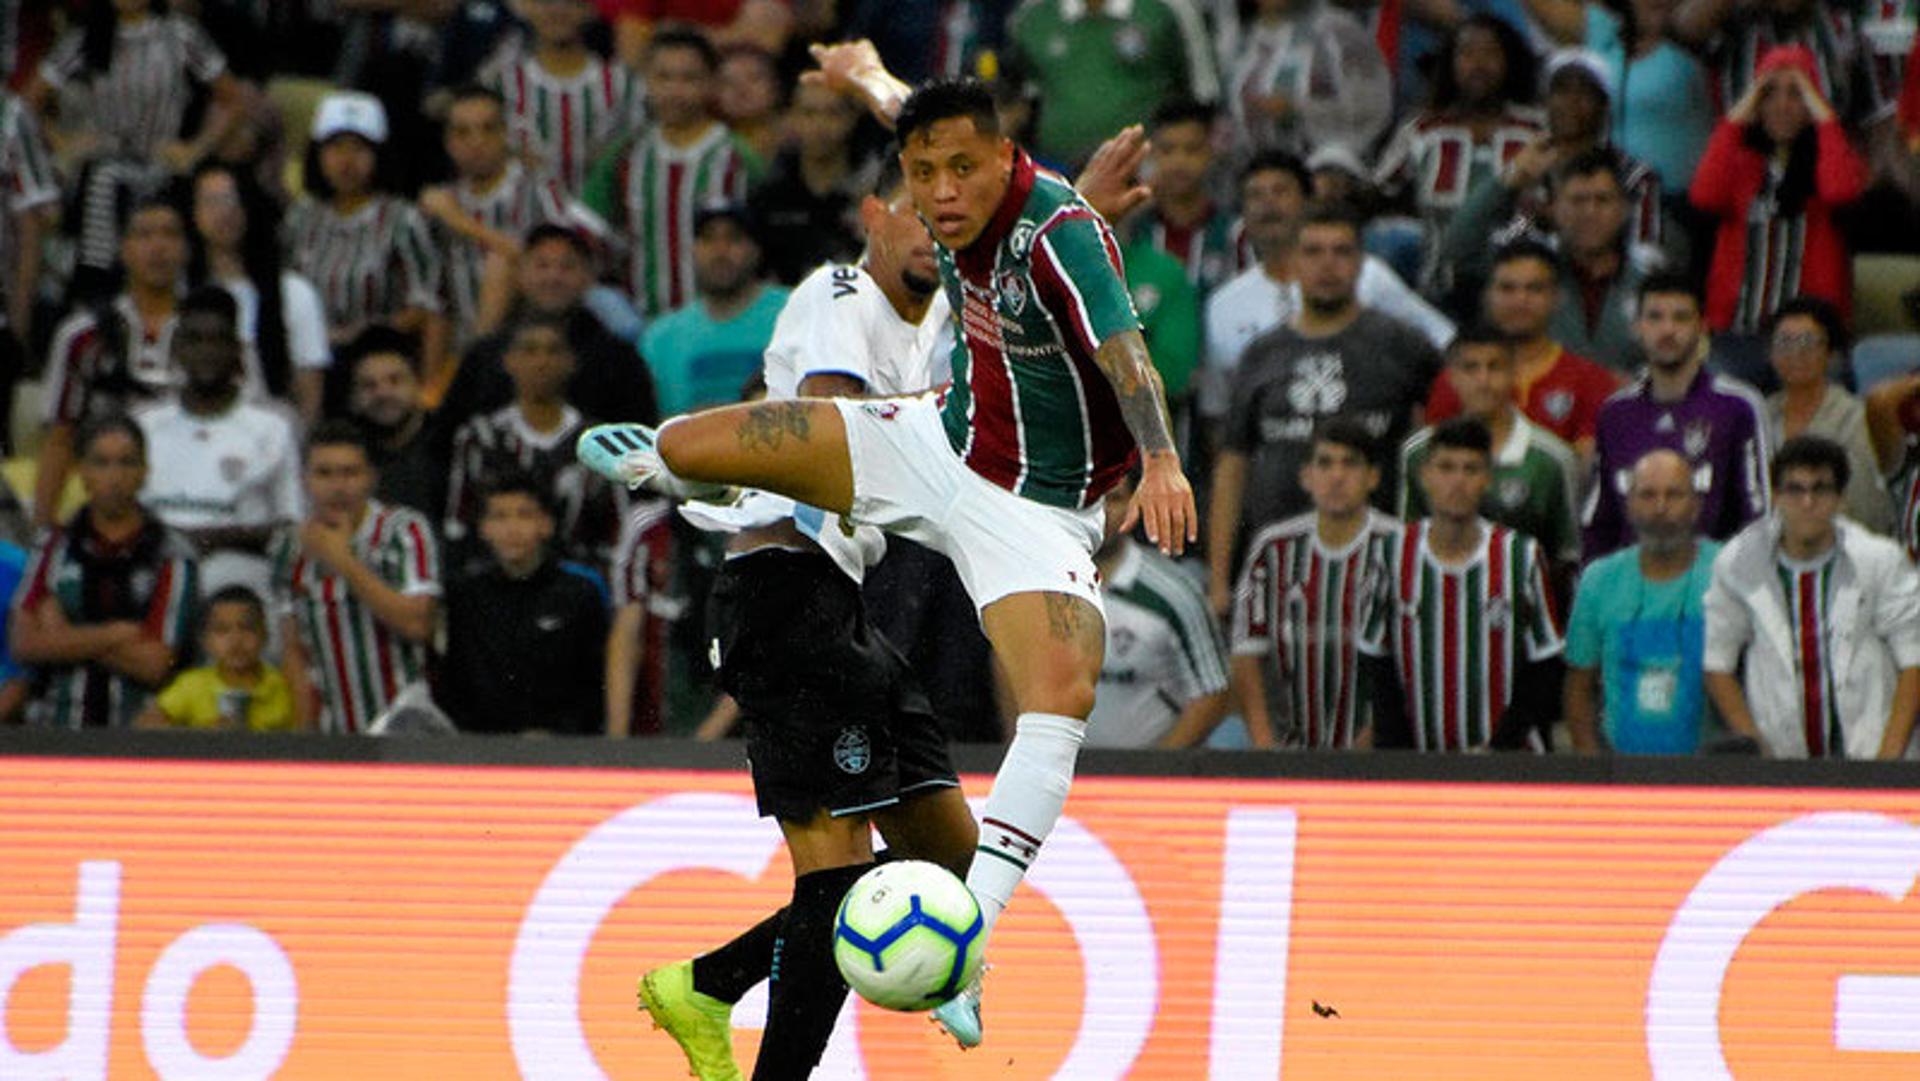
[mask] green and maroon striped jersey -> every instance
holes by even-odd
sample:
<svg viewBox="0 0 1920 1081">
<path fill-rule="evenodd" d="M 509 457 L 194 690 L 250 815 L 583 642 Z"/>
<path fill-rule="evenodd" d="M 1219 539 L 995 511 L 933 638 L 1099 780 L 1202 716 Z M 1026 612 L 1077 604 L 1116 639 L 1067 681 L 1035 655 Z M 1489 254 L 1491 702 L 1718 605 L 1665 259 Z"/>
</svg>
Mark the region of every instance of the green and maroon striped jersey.
<svg viewBox="0 0 1920 1081">
<path fill-rule="evenodd" d="M 1420 750 L 1459 751 L 1486 748 L 1514 694 L 1515 672 L 1522 663 L 1546 660 L 1561 653 L 1563 643 L 1538 545 L 1530 537 L 1482 519 L 1483 546 L 1469 561 L 1455 565 L 1440 563 L 1429 546 L 1430 519 L 1408 524 L 1392 552 L 1382 589 L 1377 591 L 1361 639 L 1361 648 L 1372 655 L 1390 657 L 1399 673 L 1415 748 Z"/>
<path fill-rule="evenodd" d="M 409 202 L 384 194 L 376 195 L 350 214 L 341 214 L 331 204 L 308 197 L 298 200 L 290 209 L 282 227 L 287 266 L 310 279 L 324 300 L 328 327 L 335 332 L 388 318 L 409 307 L 433 311 L 440 310 L 443 268 L 426 218 Z"/>
<path fill-rule="evenodd" d="M 644 123 L 644 97 L 637 78 L 625 66 L 591 57 L 582 71 L 564 79 L 552 74 L 533 55 L 509 50 L 477 76 L 481 83 L 499 92 L 504 101 L 511 147 L 559 181 L 571 196 L 583 192 L 590 171 L 603 153 L 633 137 Z"/>
<path fill-rule="evenodd" d="M 642 314 L 650 317 L 684 306 L 694 298 L 692 249 L 695 211 L 704 204 L 743 201 L 753 177 L 749 156 L 725 126 L 715 122 L 702 137 L 684 148 L 668 144 L 657 127 L 649 127 L 631 144 L 606 157 L 598 167 L 582 198 L 630 246 L 627 286 Z"/>
<path fill-rule="evenodd" d="M 1351 749 L 1363 721 L 1358 648 L 1361 632 L 1401 538 L 1401 523 L 1377 511 L 1368 510 L 1365 525 L 1345 547 L 1329 550 L 1317 535 L 1318 516 L 1312 511 L 1268 526 L 1252 539 L 1236 593 L 1231 648 L 1235 655 L 1273 659 L 1292 743 L 1312 749 Z"/>
<path fill-rule="evenodd" d="M 1786 603 L 1799 682 L 1800 708 L 1808 758 L 1846 757 L 1845 740 L 1834 691 L 1835 677 L 1829 645 L 1830 611 L 1837 546 L 1820 558 L 1802 563 L 1780 555 L 1775 566 Z"/>
<path fill-rule="evenodd" d="M 1062 177 L 1038 167 L 1017 149 L 1009 190 L 980 237 L 959 253 L 936 245 L 945 290 L 958 320 L 951 385 L 942 398 L 943 419 L 952 447 L 974 471 L 993 483 L 1042 504 L 1074 508 L 1092 505 L 1130 466 L 1138 455 L 1112 387 L 1094 359 L 1099 345 L 1117 334 L 1141 329 L 1127 288 L 1118 244 L 1108 226 Z"/>
<path fill-rule="evenodd" d="M 52 155 L 32 112 L 23 100 L 0 88 L 0 252 L 18 252 L 17 219 L 23 214 L 57 202 L 61 197 L 61 190 Z M 5 299 L 12 288 L 35 289 L 35 283 L 13 283 L 14 271 L 10 265 L 0 276 L 0 326 L 7 322 Z"/>
<path fill-rule="evenodd" d="M 574 203 L 556 180 L 512 160 L 490 191 L 478 192 L 465 180 L 454 183 L 451 189 L 461 209 L 487 227 L 520 238 L 537 225 L 569 222 Z M 434 222 L 432 228 L 442 256 L 447 297 L 460 345 L 465 345 L 479 314 L 479 300 L 486 253 L 479 243 Z"/>
<path fill-rule="evenodd" d="M 275 592 L 294 624 L 324 698 L 322 729 L 338 733 L 362 733 L 408 685 L 426 679 L 427 645 L 405 639 L 381 622 L 340 576 L 303 554 L 295 534 L 290 529 L 277 541 L 273 553 Z M 351 541 L 353 555 L 389 586 L 404 595 L 441 595 L 441 577 L 437 548 L 428 522 L 414 510 L 371 501 Z"/>
</svg>

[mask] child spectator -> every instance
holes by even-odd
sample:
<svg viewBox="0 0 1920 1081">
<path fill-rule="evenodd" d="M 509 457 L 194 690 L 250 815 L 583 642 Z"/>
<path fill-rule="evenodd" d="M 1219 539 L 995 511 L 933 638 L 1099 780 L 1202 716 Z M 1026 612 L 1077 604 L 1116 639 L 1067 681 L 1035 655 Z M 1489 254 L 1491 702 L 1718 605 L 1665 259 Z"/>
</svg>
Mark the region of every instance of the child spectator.
<svg viewBox="0 0 1920 1081">
<path fill-rule="evenodd" d="M 149 728 L 235 729 L 259 732 L 292 730 L 295 724 L 288 684 L 279 669 L 263 660 L 267 631 L 266 610 L 258 594 L 246 586 L 234 585 L 217 590 L 205 603 L 200 638 L 201 651 L 208 663 L 179 674 L 141 715 L 136 724 Z"/>
</svg>

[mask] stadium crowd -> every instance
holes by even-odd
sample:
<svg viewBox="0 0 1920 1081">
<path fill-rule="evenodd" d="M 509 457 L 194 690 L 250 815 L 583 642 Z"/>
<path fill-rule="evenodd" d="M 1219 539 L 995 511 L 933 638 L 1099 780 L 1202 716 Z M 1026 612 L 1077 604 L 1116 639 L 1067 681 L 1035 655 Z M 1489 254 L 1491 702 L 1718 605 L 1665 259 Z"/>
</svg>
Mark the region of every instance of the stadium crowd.
<svg viewBox="0 0 1920 1081">
<path fill-rule="evenodd" d="M 1206 523 L 1198 553 L 1177 562 L 1122 534 L 1100 549 L 1108 646 L 1089 742 L 1105 746 L 1740 751 L 1783 757 L 1907 757 L 1920 683 L 1920 0 L 62 0 L 0 3 L 0 435 L 6 454 L 0 573 L 10 591 L 0 717 L 13 724 L 367 732 L 426 715 L 463 732 L 726 736 L 738 715 L 712 685 L 704 611 L 722 546 L 660 499 L 611 487 L 574 461 L 574 439 L 597 420 L 655 420 L 751 395 L 789 290 L 823 262 L 856 260 L 890 135 L 852 100 L 803 75 L 812 43 L 868 38 L 903 80 L 974 76 L 991 85 L 1005 132 L 1070 177 L 1109 139 L 1143 125 L 1145 195 L 1115 222 L 1132 299 L 1165 386 Z M 900 539 L 864 586 L 876 622 L 912 662 L 956 740 L 1001 740 L 1008 711 L 971 606 L 943 558 Z"/>
</svg>

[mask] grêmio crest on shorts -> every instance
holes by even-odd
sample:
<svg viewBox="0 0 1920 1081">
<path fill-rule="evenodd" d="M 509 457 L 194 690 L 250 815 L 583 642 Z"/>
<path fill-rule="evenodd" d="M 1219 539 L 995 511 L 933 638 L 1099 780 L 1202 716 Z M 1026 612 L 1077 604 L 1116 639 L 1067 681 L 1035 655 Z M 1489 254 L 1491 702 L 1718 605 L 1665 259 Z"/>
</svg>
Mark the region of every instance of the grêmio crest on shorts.
<svg viewBox="0 0 1920 1081">
<path fill-rule="evenodd" d="M 1075 508 L 1095 503 L 1132 464 L 1137 451 L 1110 384 L 1095 362 L 1096 347 L 1117 333 L 1141 328 L 1126 286 L 1119 248 L 1108 226 L 1061 176 L 1037 167 L 1025 152 L 1016 148 L 1010 187 L 995 215 L 972 245 L 956 253 L 936 244 L 944 287 L 958 322 L 953 358 L 953 381 L 942 402 L 943 422 L 951 445 L 971 469 L 994 484 L 1046 505 Z"/>
</svg>

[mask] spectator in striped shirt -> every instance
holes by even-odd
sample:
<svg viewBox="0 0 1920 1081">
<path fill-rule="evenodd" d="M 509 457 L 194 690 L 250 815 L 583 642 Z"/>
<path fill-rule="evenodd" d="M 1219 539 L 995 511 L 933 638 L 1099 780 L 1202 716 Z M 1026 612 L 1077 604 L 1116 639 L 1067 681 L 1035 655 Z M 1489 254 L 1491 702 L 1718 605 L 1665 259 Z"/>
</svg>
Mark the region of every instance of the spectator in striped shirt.
<svg viewBox="0 0 1920 1081">
<path fill-rule="evenodd" d="M 1135 233 L 1144 233 L 1153 245 L 1178 260 L 1201 295 L 1202 304 L 1213 290 L 1253 262 L 1252 246 L 1245 238 L 1243 227 L 1231 208 L 1216 205 L 1210 192 L 1214 159 L 1213 142 L 1217 111 L 1213 105 L 1184 100 L 1164 104 L 1154 113 L 1147 126 L 1152 196 L 1149 212 L 1136 219 Z"/>
<path fill-rule="evenodd" d="M 1771 481 L 1778 515 L 1754 523 L 1730 541 L 1716 559 L 1706 599 L 1705 669 L 1708 693 L 1732 731 L 1756 739 L 1769 757 L 1895 759 L 1910 756 L 1916 715 L 1920 710 L 1920 576 L 1894 542 L 1867 532 L 1838 513 L 1851 470 L 1845 450 L 1825 437 L 1807 435 L 1789 439 L 1771 461 Z"/>
<path fill-rule="evenodd" d="M 588 0 L 523 0 L 514 6 L 533 29 L 535 47 L 529 52 L 506 50 L 480 72 L 477 81 L 499 93 L 503 102 L 511 146 L 528 165 L 557 179 L 571 196 L 582 192 L 594 162 L 605 152 L 624 143 L 640 130 L 646 110 L 640 85 L 626 66 L 595 56 L 582 36 L 596 15 Z"/>
<path fill-rule="evenodd" d="M 275 592 L 283 621 L 284 665 L 301 727 L 348 734 L 365 732 L 405 689 L 423 681 L 441 590 L 440 561 L 428 520 L 411 510 L 386 505 L 372 498 L 377 479 L 364 434 L 352 421 L 328 420 L 316 425 L 307 438 L 305 480 L 312 514 L 304 524 L 280 538 L 273 553 Z"/>
<path fill-rule="evenodd" d="M 1308 749 L 1370 748 L 1373 738 L 1367 694 L 1379 680 L 1393 678 L 1390 667 L 1358 651 L 1360 633 L 1379 578 L 1401 534 L 1401 523 L 1371 507 L 1370 501 L 1380 482 L 1378 441 L 1356 419 L 1339 415 L 1319 423 L 1300 481 L 1313 501 L 1313 510 L 1262 529 L 1251 541 L 1234 599 L 1232 638 L 1232 679 L 1253 746 L 1298 746 Z M 1276 729 L 1271 692 L 1277 692 L 1280 707 Z"/>
<path fill-rule="evenodd" d="M 178 382 L 170 348 L 188 255 L 185 222 L 177 206 L 156 198 L 142 203 L 129 215 L 120 248 L 125 290 L 109 302 L 84 305 L 57 326 L 48 355 L 43 393 L 45 429 L 36 478 L 34 514 L 36 525 L 52 524 L 72 464 L 75 428 L 87 418 L 127 412 L 137 405 L 163 397 Z"/>
<path fill-rule="evenodd" d="M 612 582 L 614 615 L 606 648 L 605 676 L 607 732 L 608 736 L 659 735 L 663 728 L 670 628 L 687 608 L 686 600 L 671 593 L 673 504 L 660 498 L 636 501 L 625 521 L 614 563 Z M 736 707 L 725 720 L 737 720 Z"/>
<path fill-rule="evenodd" d="M 693 243 L 695 207 L 715 201 L 737 202 L 745 198 L 753 174 L 748 153 L 712 111 L 718 55 L 706 38 L 693 31 L 663 30 L 656 33 L 648 47 L 644 73 L 650 120 L 635 140 L 602 157 L 585 192 L 585 200 L 629 245 L 627 285 L 643 315 L 650 317 L 686 305 L 694 295 Z"/>
<path fill-rule="evenodd" d="M 0 265 L 0 450 L 12 451 L 10 415 L 14 383 L 28 367 L 24 350 L 32 337 L 33 300 L 39 283 L 43 236 L 53 221 L 61 194 L 54 162 L 35 117 L 22 100 L 0 88 L 0 252 L 13 254 Z"/>
<path fill-rule="evenodd" d="M 78 434 L 79 472 L 88 500 L 65 525 L 52 529 L 36 546 L 9 616 L 9 641 L 14 659 L 35 669 L 28 715 L 30 723 L 59 728 L 129 727 L 171 675 L 180 651 L 188 646 L 197 586 L 191 544 L 141 508 L 138 498 L 149 468 L 142 430 L 122 415 L 88 421 Z"/>
<path fill-rule="evenodd" d="M 288 264 L 314 282 L 321 292 L 333 345 L 345 344 L 371 324 L 384 324 L 422 337 L 423 373 L 429 388 L 445 389 L 448 328 L 441 311 L 441 265 L 425 219 L 413 205 L 386 190 L 383 172 L 389 131 L 385 109 L 375 97 L 357 92 L 340 92 L 323 99 L 315 116 L 305 170 L 306 195 L 294 204 L 286 219 L 284 240 Z"/>
</svg>

